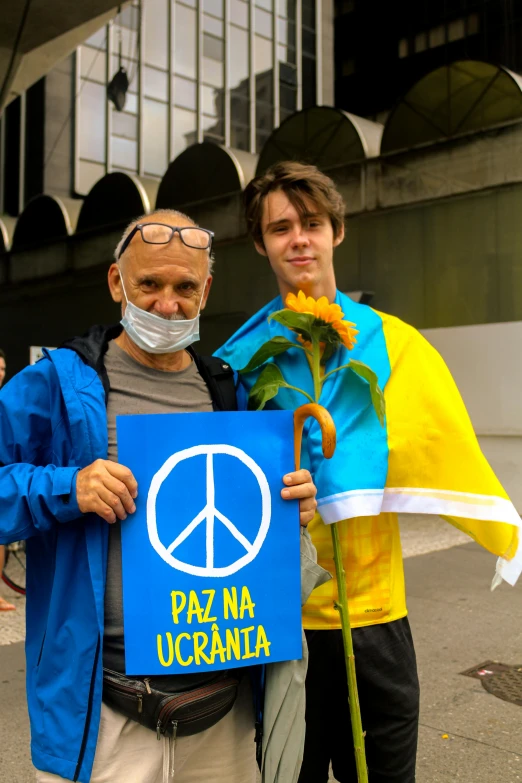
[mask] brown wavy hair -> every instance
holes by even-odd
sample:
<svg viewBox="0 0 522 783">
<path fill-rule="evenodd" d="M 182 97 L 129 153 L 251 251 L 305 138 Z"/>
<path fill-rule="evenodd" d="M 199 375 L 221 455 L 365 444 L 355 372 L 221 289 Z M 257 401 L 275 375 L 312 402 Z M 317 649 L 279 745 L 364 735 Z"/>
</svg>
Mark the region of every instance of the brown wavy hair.
<svg viewBox="0 0 522 783">
<path fill-rule="evenodd" d="M 303 221 L 310 215 L 307 202 L 315 205 L 318 211 L 327 215 L 331 222 L 335 239 L 339 236 L 344 223 L 345 205 L 342 197 L 332 179 L 322 172 L 315 166 L 292 161 L 285 161 L 274 164 L 263 174 L 252 179 L 246 188 L 243 195 L 246 221 L 248 229 L 256 243 L 263 246 L 262 226 L 263 205 L 266 197 L 270 192 L 280 190 L 284 192 Z"/>
</svg>

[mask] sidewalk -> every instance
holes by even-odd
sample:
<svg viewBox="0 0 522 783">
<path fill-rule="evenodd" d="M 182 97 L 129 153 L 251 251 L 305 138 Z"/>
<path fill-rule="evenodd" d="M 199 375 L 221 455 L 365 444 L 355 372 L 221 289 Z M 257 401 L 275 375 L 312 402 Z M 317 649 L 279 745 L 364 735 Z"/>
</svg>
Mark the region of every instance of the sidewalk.
<svg viewBox="0 0 522 783">
<path fill-rule="evenodd" d="M 473 543 L 444 551 L 412 558 L 406 561 L 406 579 L 410 619 L 416 646 L 421 687 L 421 719 L 417 773 L 418 783 L 449 783 L 455 779 L 462 783 L 514 783 L 522 779 L 522 708 L 496 698 L 485 691 L 478 680 L 458 674 L 489 659 L 508 664 L 522 664 L 522 619 L 520 586 L 512 588 L 503 583 L 493 594 L 489 588 L 494 568 L 494 559 Z"/>
<path fill-rule="evenodd" d="M 491 594 L 490 585 L 496 559 L 473 544 L 460 545 L 464 539 L 447 525 L 437 521 L 411 519 L 403 529 L 404 548 L 409 556 L 405 563 L 410 620 L 416 645 L 422 694 L 417 783 L 515 783 L 522 780 L 522 708 L 500 700 L 485 691 L 478 680 L 460 676 L 460 672 L 489 659 L 522 666 L 522 612 L 519 587 L 503 585 Z M 29 759 L 29 746 L 23 677 L 23 647 L 20 642 L 3 646 L 4 618 L 0 622 L 0 783 L 33 783 L 34 775 Z"/>
</svg>

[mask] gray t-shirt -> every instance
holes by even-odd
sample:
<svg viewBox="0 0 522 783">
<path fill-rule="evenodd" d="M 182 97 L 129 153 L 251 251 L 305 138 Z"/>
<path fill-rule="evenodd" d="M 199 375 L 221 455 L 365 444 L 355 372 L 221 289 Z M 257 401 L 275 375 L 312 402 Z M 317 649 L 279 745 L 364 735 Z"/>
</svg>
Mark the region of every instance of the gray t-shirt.
<svg viewBox="0 0 522 783">
<path fill-rule="evenodd" d="M 211 398 L 207 387 L 194 362 L 183 371 L 167 372 L 146 367 L 137 362 L 119 347 L 115 342 L 111 340 L 105 358 L 105 363 L 110 385 L 107 413 L 108 425 L 108 460 L 118 461 L 116 422 L 116 415 L 161 413 L 204 412 L 213 410 Z M 109 537 L 107 579 L 105 597 L 105 621 L 103 655 L 103 665 L 107 668 L 124 673 L 123 603 L 122 596 L 121 524 L 120 520 L 109 526 Z"/>
</svg>

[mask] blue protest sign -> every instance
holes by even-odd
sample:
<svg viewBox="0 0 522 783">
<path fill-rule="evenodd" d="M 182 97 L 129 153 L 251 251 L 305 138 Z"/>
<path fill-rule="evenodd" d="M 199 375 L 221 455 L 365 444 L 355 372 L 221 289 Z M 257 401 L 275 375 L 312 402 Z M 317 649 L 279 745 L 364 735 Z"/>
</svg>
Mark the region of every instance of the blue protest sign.
<svg viewBox="0 0 522 783">
<path fill-rule="evenodd" d="M 190 673 L 301 658 L 300 555 L 298 502 L 281 500 L 282 477 L 293 468 L 293 414 L 289 411 L 165 414 L 117 417 L 118 460 L 132 471 L 139 485 L 136 512 L 121 523 L 126 674 Z"/>
</svg>

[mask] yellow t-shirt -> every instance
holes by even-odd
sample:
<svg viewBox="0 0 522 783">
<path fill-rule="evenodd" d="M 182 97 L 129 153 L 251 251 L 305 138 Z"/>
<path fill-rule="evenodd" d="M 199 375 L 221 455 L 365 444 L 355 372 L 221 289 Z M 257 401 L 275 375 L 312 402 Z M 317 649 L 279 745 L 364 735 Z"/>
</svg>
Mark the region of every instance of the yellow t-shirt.
<svg viewBox="0 0 522 783">
<path fill-rule="evenodd" d="M 402 618 L 407 614 L 404 577 L 400 535 L 397 513 L 382 513 L 377 516 L 348 519 L 338 523 L 338 527 L 345 570 L 352 628 L 388 622 Z M 303 624 L 305 629 L 316 630 L 339 629 L 341 625 L 339 613 L 334 607 L 337 594 L 337 583 L 333 558 L 333 550 L 330 526 L 324 524 L 318 513 L 308 528 L 317 551 L 319 564 L 333 575 L 333 579 L 314 590 L 303 609 Z"/>
</svg>

